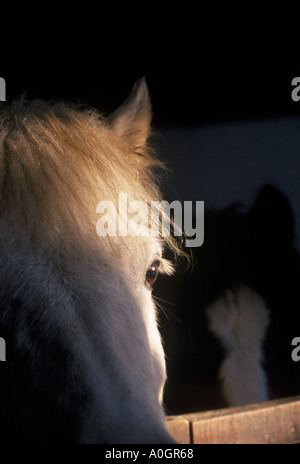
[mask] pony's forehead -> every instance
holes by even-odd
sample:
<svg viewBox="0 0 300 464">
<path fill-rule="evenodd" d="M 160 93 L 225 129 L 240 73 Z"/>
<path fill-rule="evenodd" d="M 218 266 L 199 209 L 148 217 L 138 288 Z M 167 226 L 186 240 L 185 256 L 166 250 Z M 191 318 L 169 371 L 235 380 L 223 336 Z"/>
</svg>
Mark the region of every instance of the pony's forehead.
<svg viewBox="0 0 300 464">
<path fill-rule="evenodd" d="M 117 239 L 108 237 L 100 240 L 96 232 L 96 224 L 99 218 L 96 211 L 98 203 L 104 201 L 113 202 L 116 207 L 117 221 L 119 217 L 119 195 L 126 195 L 128 203 L 142 201 L 147 205 L 150 213 L 150 202 L 162 199 L 152 170 L 162 165 L 148 148 L 142 146 L 137 153 L 127 146 L 126 140 L 121 139 L 98 112 L 93 110 L 84 110 L 62 103 L 49 103 L 41 101 L 28 102 L 20 100 L 7 107 L 0 107 L 0 153 L 6 153 L 15 161 L 7 175 L 11 178 L 6 180 L 11 190 L 7 194 L 6 211 L 12 221 L 20 220 L 20 224 L 31 224 L 32 233 L 40 229 L 42 222 L 46 227 L 60 231 L 63 226 L 64 234 L 76 242 L 85 241 L 89 234 L 89 240 L 105 243 L 116 243 Z M 159 239 L 151 241 L 151 236 L 145 239 L 148 243 L 146 248 L 150 255 L 161 254 L 161 245 Z M 132 237 L 127 242 L 131 250 L 138 251 L 137 244 L 139 240 Z M 148 228 L 150 218 L 144 211 L 143 224 Z M 0 160 L 0 170 L 4 168 Z"/>
<path fill-rule="evenodd" d="M 40 164 L 44 162 L 49 163 L 49 154 L 52 158 L 52 162 L 60 169 L 59 163 L 64 163 L 64 171 L 77 171 L 78 176 L 84 167 L 90 168 L 89 177 L 99 179 L 98 189 L 102 188 L 111 194 L 109 199 L 115 199 L 120 192 L 127 192 L 131 199 L 139 199 L 148 198 L 154 194 L 157 198 L 157 188 L 151 168 L 163 167 L 162 163 L 153 156 L 153 152 L 147 147 L 140 147 L 137 151 L 128 145 L 126 137 L 119 137 L 107 121 L 96 109 L 85 109 L 61 102 L 47 102 L 39 100 L 27 101 L 21 98 L 9 105 L 0 108 L 0 131 L 3 137 L 11 136 L 14 140 L 30 146 L 30 150 L 37 159 L 33 160 Z M 136 192 L 135 198 L 132 194 L 132 190 Z M 45 155 L 41 160 L 41 152 Z"/>
</svg>

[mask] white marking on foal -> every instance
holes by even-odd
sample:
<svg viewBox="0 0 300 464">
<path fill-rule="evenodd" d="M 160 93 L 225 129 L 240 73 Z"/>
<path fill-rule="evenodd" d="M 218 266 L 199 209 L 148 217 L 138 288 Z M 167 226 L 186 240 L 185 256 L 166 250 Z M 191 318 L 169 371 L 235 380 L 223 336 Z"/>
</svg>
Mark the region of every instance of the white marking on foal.
<svg viewBox="0 0 300 464">
<path fill-rule="evenodd" d="M 211 331 L 219 338 L 227 352 L 223 363 L 220 369 L 220 376 L 223 386 L 223 394 L 229 405 L 234 406 L 264 401 L 268 400 L 268 392 L 266 375 L 261 364 L 263 357 L 262 344 L 270 321 L 269 316 L 269 311 L 264 301 L 256 292 L 245 286 L 241 286 L 233 291 L 227 290 L 224 296 L 211 305 L 206 311 Z"/>
</svg>

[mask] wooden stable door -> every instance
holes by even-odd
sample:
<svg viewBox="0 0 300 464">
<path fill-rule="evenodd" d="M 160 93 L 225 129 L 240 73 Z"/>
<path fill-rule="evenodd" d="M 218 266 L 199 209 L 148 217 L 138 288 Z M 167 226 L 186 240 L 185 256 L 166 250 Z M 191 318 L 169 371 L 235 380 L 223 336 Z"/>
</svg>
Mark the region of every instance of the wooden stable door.
<svg viewBox="0 0 300 464">
<path fill-rule="evenodd" d="M 285 444 L 300 443 L 300 396 L 293 397 L 239 407 L 229 408 L 199 413 L 167 417 L 167 426 L 170 433 L 178 443 L 186 444 Z"/>
</svg>

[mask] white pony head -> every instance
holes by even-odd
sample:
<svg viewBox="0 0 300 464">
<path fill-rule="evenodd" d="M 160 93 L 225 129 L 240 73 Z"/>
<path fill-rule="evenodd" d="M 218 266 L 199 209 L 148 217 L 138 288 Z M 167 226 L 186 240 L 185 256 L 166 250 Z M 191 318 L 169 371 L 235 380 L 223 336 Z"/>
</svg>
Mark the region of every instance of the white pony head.
<svg viewBox="0 0 300 464">
<path fill-rule="evenodd" d="M 28 102 L 22 100 L 0 107 L 0 279 L 0 336 L 6 339 L 6 361 L 7 375 L 0 381 L 1 413 L 0 441 L 20 443 L 56 442 L 97 443 L 172 443 L 171 437 L 166 432 L 162 399 L 166 374 L 163 350 L 156 322 L 156 311 L 151 292 L 151 283 L 155 280 L 157 272 L 170 272 L 170 266 L 162 257 L 163 237 L 99 236 L 96 232 L 97 216 L 96 207 L 101 200 L 116 202 L 120 193 L 126 193 L 128 200 L 150 202 L 161 198 L 153 170 L 163 166 L 151 153 L 147 146 L 151 117 L 151 106 L 146 84 L 143 78 L 135 86 L 129 98 L 109 119 L 104 119 L 95 111 L 78 109 L 62 103 Z M 172 238 L 167 238 L 172 247 Z"/>
</svg>

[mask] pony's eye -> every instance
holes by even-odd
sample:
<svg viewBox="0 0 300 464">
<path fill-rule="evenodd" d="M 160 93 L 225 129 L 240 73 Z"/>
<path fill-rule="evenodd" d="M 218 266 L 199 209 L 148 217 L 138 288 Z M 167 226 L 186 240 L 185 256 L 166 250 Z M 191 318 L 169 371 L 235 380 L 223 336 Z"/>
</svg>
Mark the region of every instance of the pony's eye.
<svg viewBox="0 0 300 464">
<path fill-rule="evenodd" d="M 154 261 L 148 268 L 146 274 L 146 282 L 151 286 L 154 284 L 157 278 L 159 271 L 158 272 L 159 265 L 159 261 Z"/>
</svg>

